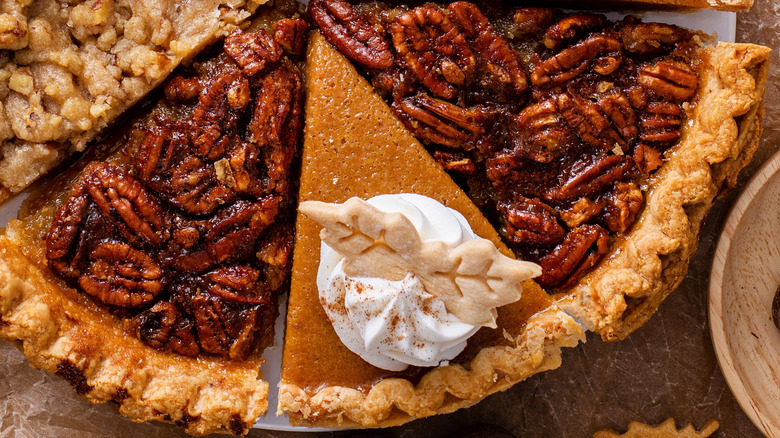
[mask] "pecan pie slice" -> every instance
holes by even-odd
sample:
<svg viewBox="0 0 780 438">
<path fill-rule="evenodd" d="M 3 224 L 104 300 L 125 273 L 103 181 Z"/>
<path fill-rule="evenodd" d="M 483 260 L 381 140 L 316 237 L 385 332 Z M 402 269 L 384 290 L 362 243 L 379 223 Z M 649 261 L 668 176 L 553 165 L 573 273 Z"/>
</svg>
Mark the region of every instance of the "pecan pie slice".
<svg viewBox="0 0 780 438">
<path fill-rule="evenodd" d="M 310 3 L 311 14 L 323 33 L 311 39 L 306 87 L 308 95 L 301 199 L 340 201 L 355 195 L 411 191 L 446 200 L 457 193 L 452 183 L 430 177 L 429 163 L 410 175 L 392 170 L 418 160 L 420 147 L 409 135 L 426 144 L 429 155 L 451 173 L 518 256 L 538 262 L 544 272 L 533 289 L 533 301 L 499 308 L 499 329 L 479 332 L 460 356 L 436 367 L 391 372 L 372 367 L 342 346 L 318 303 L 315 281 L 317 264 L 310 259 L 318 246 L 317 227 L 300 215 L 279 405 L 297 424 L 386 426 L 467 406 L 532 374 L 558 365 L 560 345 L 573 345 L 578 338 L 563 313 L 555 313 L 553 326 L 538 325 L 535 318 L 549 318 L 548 304 L 561 309 L 607 339 L 621 339 L 645 322 L 683 277 L 695 248 L 700 225 L 715 197 L 732 186 L 740 169 L 750 160 L 759 140 L 769 48 L 747 44 L 701 45 L 701 35 L 673 26 L 627 19 L 613 24 L 599 15 L 567 14 L 545 9 L 519 9 L 492 21 L 475 5 L 467 2 L 387 9 L 379 4 L 351 4 L 341 0 L 316 0 Z M 368 78 L 377 94 L 367 93 L 361 75 Z M 305 335 L 319 332 L 323 344 Z M 362 71 L 347 65 L 339 50 Z M 503 11 L 492 4 L 492 15 Z"/>
<path fill-rule="evenodd" d="M 183 68 L 164 84 L 160 101 L 29 199 L 0 238 L 0 337 L 17 343 L 33 365 L 64 376 L 82 396 L 95 403 L 114 400 L 122 413 L 136 421 L 157 420 L 174 422 L 193 435 L 221 431 L 244 435 L 267 408 L 268 385 L 259 372 L 263 349 L 271 343 L 279 296 L 287 290 L 292 259 L 295 170 L 302 124 L 302 76 L 294 62 L 300 53 L 306 22 L 295 17 L 275 21 L 265 18 L 255 31 L 233 31 L 221 44 Z"/>
</svg>

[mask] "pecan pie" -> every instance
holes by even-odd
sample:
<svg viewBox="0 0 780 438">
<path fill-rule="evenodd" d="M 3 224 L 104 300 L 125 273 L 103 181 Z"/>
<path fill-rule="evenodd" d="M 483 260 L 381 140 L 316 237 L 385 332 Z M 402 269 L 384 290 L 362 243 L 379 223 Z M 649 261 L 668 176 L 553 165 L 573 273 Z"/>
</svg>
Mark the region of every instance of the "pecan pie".
<svg viewBox="0 0 780 438">
<path fill-rule="evenodd" d="M 94 402 L 117 401 L 121 412 L 138 421 L 155 419 L 175 422 L 194 435 L 224 430 L 237 434 L 246 433 L 267 406 L 268 385 L 259 374 L 262 350 L 272 341 L 278 298 L 288 287 L 292 259 L 295 170 L 302 120 L 302 77 L 293 59 L 301 52 L 306 22 L 297 18 L 284 18 L 252 31 L 235 30 L 218 46 L 165 82 L 158 104 L 30 199 L 0 239 L 2 279 L 0 336 L 20 343 L 33 365 L 63 375 L 81 395 Z"/>
<path fill-rule="evenodd" d="M 374 368 L 342 346 L 318 303 L 316 284 L 317 227 L 299 215 L 279 407 L 298 424 L 384 426 L 467 406 L 532 374 L 558 364 L 560 346 L 574 344 L 579 337 L 561 309 L 607 339 L 620 339 L 644 323 L 684 276 L 703 218 L 716 196 L 732 187 L 739 171 L 749 160 L 758 144 L 769 48 L 746 44 L 703 45 L 701 35 L 673 26 L 627 19 L 613 24 L 600 15 L 565 15 L 548 9 L 518 9 L 508 14 L 495 4 L 484 11 L 514 18 L 488 17 L 471 3 L 387 8 L 387 4 L 352 4 L 339 0 L 314 0 L 308 7 L 323 35 L 310 39 L 307 73 L 307 114 L 300 198 L 331 202 L 389 192 L 416 191 L 452 204 L 453 185 L 426 172 L 399 172 L 422 153 L 410 133 L 425 144 L 430 156 L 446 169 L 499 231 L 503 241 L 517 255 L 537 261 L 544 269 L 536 287 L 516 305 L 499 308 L 499 330 L 482 329 L 460 356 L 437 367 L 391 372 Z M 456 208 L 474 222 L 473 206 L 459 204 Z M 357 66 L 359 72 L 334 51 L 338 49 Z M 376 93 L 367 92 L 368 78 Z"/>
</svg>

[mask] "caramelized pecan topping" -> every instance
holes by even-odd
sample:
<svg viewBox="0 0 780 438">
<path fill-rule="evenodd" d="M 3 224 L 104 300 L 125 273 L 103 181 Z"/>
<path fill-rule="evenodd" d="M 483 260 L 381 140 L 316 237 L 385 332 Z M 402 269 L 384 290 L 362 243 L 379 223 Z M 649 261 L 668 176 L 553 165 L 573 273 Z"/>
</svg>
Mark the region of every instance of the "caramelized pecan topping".
<svg viewBox="0 0 780 438">
<path fill-rule="evenodd" d="M 437 97 L 448 99 L 455 97 L 459 89 L 471 83 L 476 65 L 476 58 L 468 43 L 462 30 L 451 20 L 446 12 L 435 6 L 421 6 L 401 14 L 396 17 L 391 26 L 392 40 L 400 61 Z"/>
<path fill-rule="evenodd" d="M 210 353 L 242 361 L 253 352 L 279 292 L 288 277 L 293 236 L 289 222 L 292 216 L 291 169 L 300 141 L 302 92 L 300 74 L 273 38 L 262 30 L 250 33 L 234 32 L 225 41 L 224 52 L 172 78 L 164 87 L 165 101 L 138 129 L 140 140 L 129 143 L 120 155 L 120 164 L 91 162 L 84 170 L 55 217 L 47 238 L 47 258 L 56 273 L 125 320 L 127 330 L 149 346 L 188 356 Z M 301 49 L 302 20 L 282 21 L 275 25 L 277 38 L 290 53 Z"/>
<path fill-rule="evenodd" d="M 478 139 L 485 133 L 491 119 L 491 112 L 486 108 L 479 106 L 468 108 L 463 108 L 445 101 L 433 98 L 426 94 L 419 94 L 412 97 L 397 100 L 393 103 L 392 107 L 401 120 L 406 126 L 426 143 L 435 143 L 455 148 L 469 150 L 474 148 Z"/>
<path fill-rule="evenodd" d="M 367 68 L 376 69 L 383 69 L 390 68 L 394 62 L 393 55 L 386 40 L 365 18 L 355 13 L 351 5 L 346 0 L 314 0 L 309 3 L 309 13 L 322 31 L 327 40 L 357 63 Z"/>
</svg>

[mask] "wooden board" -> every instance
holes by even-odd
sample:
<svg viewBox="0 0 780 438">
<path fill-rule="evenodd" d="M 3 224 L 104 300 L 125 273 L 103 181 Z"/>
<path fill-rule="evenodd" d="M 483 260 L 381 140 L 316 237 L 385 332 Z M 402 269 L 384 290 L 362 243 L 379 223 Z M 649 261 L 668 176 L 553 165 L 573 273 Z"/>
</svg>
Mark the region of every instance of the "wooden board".
<svg viewBox="0 0 780 438">
<path fill-rule="evenodd" d="M 780 153 L 776 153 L 749 183 L 735 204 L 723 229 L 716 251 L 710 278 L 709 307 L 710 326 L 716 354 L 722 371 L 737 401 L 758 428 L 769 437 L 780 437 L 780 334 L 780 330 L 772 323 L 771 310 L 772 301 L 780 283 Z"/>
</svg>

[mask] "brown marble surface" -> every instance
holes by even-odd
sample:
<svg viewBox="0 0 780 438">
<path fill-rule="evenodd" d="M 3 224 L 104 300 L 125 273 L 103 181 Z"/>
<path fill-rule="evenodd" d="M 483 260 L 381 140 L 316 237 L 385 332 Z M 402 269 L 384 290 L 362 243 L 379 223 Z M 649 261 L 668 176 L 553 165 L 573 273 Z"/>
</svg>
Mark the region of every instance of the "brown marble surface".
<svg viewBox="0 0 780 438">
<path fill-rule="evenodd" d="M 751 165 L 743 172 L 738 189 L 714 206 L 704 226 L 700 243 L 685 281 L 662 305 L 658 313 L 643 327 L 620 343 L 605 343 L 591 334 L 587 343 L 563 353 L 563 367 L 531 378 L 502 393 L 494 395 L 474 407 L 448 415 L 419 420 L 401 427 L 379 431 L 334 432 L 320 434 L 329 437 L 370 436 L 397 437 L 452 436 L 473 424 L 486 423 L 498 425 L 520 437 L 587 437 L 600 428 L 612 428 L 623 431 L 632 419 L 656 424 L 669 417 L 676 418 L 679 426 L 692 422 L 698 429 L 713 417 L 722 424 L 715 437 L 761 437 L 734 399 L 717 365 L 707 322 L 707 300 L 709 272 L 718 235 L 739 190 L 780 145 L 780 79 L 777 68 L 773 69 L 767 91 L 765 129 L 761 145 Z M 0 437 L 52 436 L 61 437 L 158 437 L 185 436 L 178 428 L 163 424 L 135 424 L 118 414 L 113 404 L 93 406 L 79 398 L 64 380 L 30 368 L 21 354 L 10 344 L 0 342 Z M 780 3 L 773 0 L 757 0 L 752 10 L 738 15 L 737 41 L 760 43 L 773 48 L 773 67 L 779 66 L 780 35 L 777 31 Z M 288 433 L 253 430 L 249 437 L 311 437 L 309 433 Z"/>
</svg>

